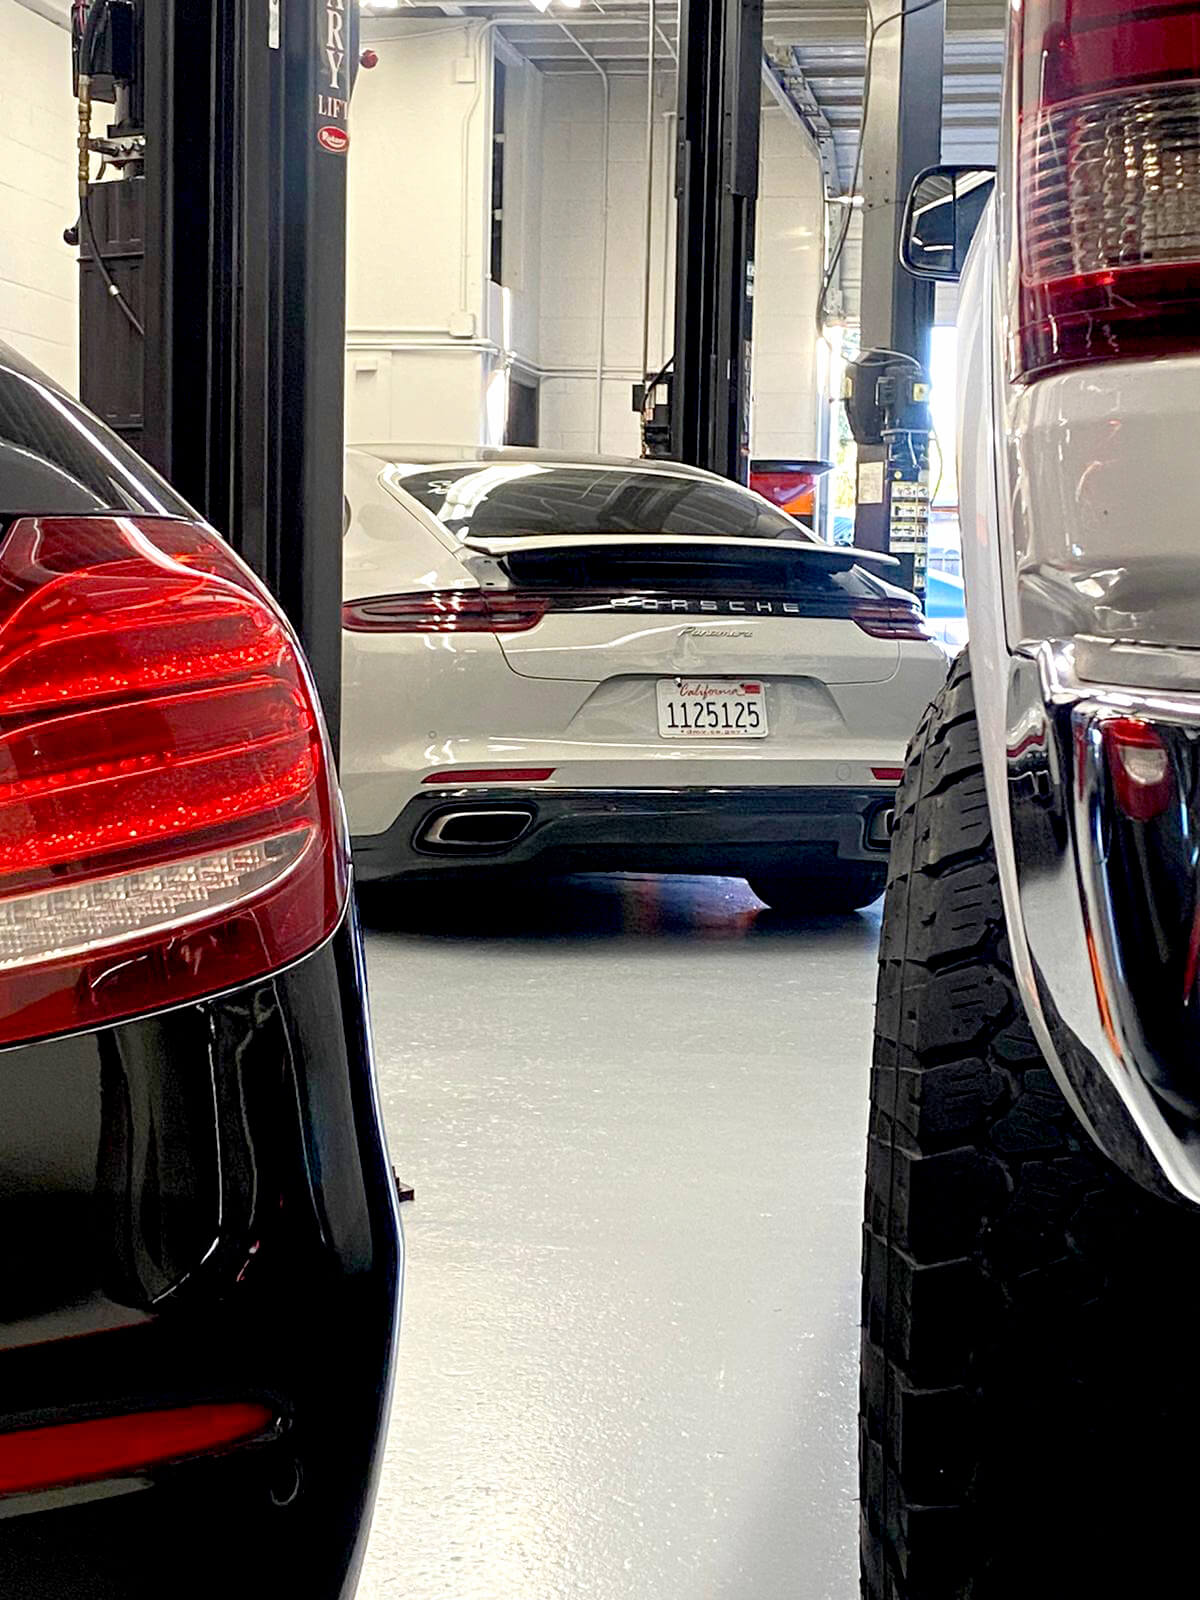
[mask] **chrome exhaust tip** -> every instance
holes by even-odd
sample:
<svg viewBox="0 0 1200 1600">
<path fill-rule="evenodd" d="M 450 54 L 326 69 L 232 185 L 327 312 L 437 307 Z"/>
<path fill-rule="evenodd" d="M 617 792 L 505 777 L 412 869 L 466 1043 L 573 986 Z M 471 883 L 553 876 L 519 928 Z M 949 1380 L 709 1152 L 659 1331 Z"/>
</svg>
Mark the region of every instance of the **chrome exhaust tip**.
<svg viewBox="0 0 1200 1600">
<path fill-rule="evenodd" d="M 532 808 L 479 808 L 442 811 L 423 826 L 417 837 L 418 847 L 427 850 L 458 853 L 503 849 L 517 842 L 530 828 L 535 817 Z"/>
<path fill-rule="evenodd" d="M 866 841 L 869 845 L 882 849 L 889 849 L 891 837 L 895 826 L 895 807 L 888 806 L 877 809 L 869 818 L 866 830 Z"/>
</svg>

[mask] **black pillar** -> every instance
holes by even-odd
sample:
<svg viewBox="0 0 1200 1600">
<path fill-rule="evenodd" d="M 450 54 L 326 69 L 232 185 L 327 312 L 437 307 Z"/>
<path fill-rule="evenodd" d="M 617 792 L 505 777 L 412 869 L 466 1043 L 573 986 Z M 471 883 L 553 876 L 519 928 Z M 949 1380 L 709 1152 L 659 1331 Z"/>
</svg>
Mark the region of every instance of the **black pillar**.
<svg viewBox="0 0 1200 1600">
<path fill-rule="evenodd" d="M 145 336 L 141 450 L 229 540 L 279 597 L 308 654 L 336 747 L 340 689 L 347 110 L 359 49 L 357 0 L 144 0 L 145 177 L 127 181 L 144 186 L 145 244 L 142 305 Z M 84 392 L 85 401 L 104 412 L 99 396 Z"/>
<path fill-rule="evenodd" d="M 762 70 L 763 0 L 683 0 L 680 24 L 676 189 L 678 206 L 672 453 L 678 459 L 745 482 L 749 471 L 751 327 Z"/>
<path fill-rule="evenodd" d="M 861 189 L 864 201 L 861 282 L 861 349 L 888 349 L 913 356 L 927 369 L 934 312 L 934 284 L 915 280 L 898 264 L 899 231 L 908 190 L 916 173 L 940 160 L 945 13 L 944 1 L 896 15 L 900 8 L 891 0 L 868 0 L 868 40 L 874 31 L 861 168 Z M 859 494 L 854 540 L 863 547 L 886 551 L 889 547 L 890 510 L 886 464 L 886 446 L 859 448 Z"/>
</svg>

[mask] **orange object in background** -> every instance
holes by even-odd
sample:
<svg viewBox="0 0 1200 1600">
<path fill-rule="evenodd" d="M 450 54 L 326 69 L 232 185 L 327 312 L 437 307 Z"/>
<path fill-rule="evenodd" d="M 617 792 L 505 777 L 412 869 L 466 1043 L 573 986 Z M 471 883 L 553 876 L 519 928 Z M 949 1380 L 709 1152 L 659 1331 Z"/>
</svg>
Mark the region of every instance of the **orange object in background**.
<svg viewBox="0 0 1200 1600">
<path fill-rule="evenodd" d="M 785 460 L 760 459 L 751 461 L 749 487 L 790 514 L 802 518 L 811 518 L 815 510 L 815 491 L 817 479 L 832 469 L 833 463 L 825 460 Z"/>
</svg>

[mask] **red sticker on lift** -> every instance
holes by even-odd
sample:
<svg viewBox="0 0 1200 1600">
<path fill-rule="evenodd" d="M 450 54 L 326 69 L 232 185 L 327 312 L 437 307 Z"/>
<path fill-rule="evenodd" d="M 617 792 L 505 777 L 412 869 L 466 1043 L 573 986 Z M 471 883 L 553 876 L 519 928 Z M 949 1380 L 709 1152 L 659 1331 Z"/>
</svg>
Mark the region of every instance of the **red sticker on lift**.
<svg viewBox="0 0 1200 1600">
<path fill-rule="evenodd" d="M 334 125 L 324 125 L 317 131 L 317 140 L 323 148 L 334 153 L 345 153 L 348 148 L 350 139 L 347 131 Z"/>
</svg>

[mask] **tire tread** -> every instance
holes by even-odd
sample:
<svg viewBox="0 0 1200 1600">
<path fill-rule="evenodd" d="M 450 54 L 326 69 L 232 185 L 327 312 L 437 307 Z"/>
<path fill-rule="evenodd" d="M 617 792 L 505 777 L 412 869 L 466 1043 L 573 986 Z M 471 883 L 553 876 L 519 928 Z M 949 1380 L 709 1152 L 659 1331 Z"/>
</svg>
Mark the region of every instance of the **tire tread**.
<svg viewBox="0 0 1200 1600">
<path fill-rule="evenodd" d="M 1196 1214 L 1146 1194 L 1108 1166 L 1076 1121 L 1035 1044 L 1019 1001 L 1010 965 L 968 664 L 964 652 L 915 734 L 900 792 L 881 939 L 864 1213 L 860 1441 L 862 1591 L 867 1600 L 1002 1600 L 1015 1596 L 1106 1595 L 1124 1557 L 1097 1523 L 1095 1552 L 1064 1550 L 1059 1518 L 1095 1521 L 1094 1485 L 1157 1435 L 1147 1423 L 1170 1427 L 1172 1407 L 1197 1403 L 1170 1381 L 1125 1407 L 1098 1404 L 1093 1379 L 1129 1347 L 1139 1285 L 1182 1316 L 1194 1293 L 1178 1286 L 1178 1252 L 1200 1259 Z M 1080 1583 L 1091 1558 L 1099 1575 Z"/>
</svg>

